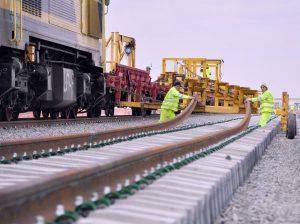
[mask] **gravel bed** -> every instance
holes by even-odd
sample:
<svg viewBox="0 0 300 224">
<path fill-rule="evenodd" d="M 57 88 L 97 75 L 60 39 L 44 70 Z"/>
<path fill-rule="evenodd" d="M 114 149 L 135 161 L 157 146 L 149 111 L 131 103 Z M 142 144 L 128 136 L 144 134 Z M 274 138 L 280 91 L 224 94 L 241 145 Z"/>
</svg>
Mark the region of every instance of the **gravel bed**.
<svg viewBox="0 0 300 224">
<path fill-rule="evenodd" d="M 228 207 L 223 212 L 214 224 L 234 223 L 249 223 L 254 224 L 261 223 L 290 224 L 300 223 L 300 136 L 296 136 L 293 140 L 287 139 L 283 133 L 279 133 L 274 139 L 266 151 L 262 159 L 254 168 L 246 182 L 238 189 Z M 300 122 L 298 118 L 298 133 L 299 133 Z"/>
<path fill-rule="evenodd" d="M 72 134 L 82 133 L 86 132 L 87 133 L 102 132 L 106 131 L 110 129 L 130 127 L 137 126 L 158 122 L 159 117 L 145 117 L 147 118 L 136 120 L 132 120 L 119 122 L 99 123 L 86 123 L 78 124 L 58 125 L 46 126 L 19 128 L 0 129 L 0 142 L 9 140 L 29 138 L 53 136 L 58 136 Z M 237 114 L 196 114 L 191 116 L 183 123 L 179 126 L 188 124 L 203 123 L 209 121 L 213 121 L 232 118 L 237 117 L 243 117 L 243 115 Z"/>
</svg>

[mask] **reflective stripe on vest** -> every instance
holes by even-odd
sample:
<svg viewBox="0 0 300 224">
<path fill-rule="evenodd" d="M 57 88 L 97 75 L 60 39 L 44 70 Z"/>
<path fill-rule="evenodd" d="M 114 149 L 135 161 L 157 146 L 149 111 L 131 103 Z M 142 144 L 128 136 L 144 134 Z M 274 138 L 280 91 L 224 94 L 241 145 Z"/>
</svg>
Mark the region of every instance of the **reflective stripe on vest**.
<svg viewBox="0 0 300 224">
<path fill-rule="evenodd" d="M 161 107 L 163 109 L 169 109 L 175 111 L 175 112 L 178 111 L 179 95 L 181 94 L 175 89 L 177 88 L 173 87 L 168 91 L 167 95 L 166 95 Z"/>
<path fill-rule="evenodd" d="M 261 109 L 266 108 L 274 109 L 274 106 L 262 106 Z"/>
<path fill-rule="evenodd" d="M 178 102 L 174 99 L 166 99 L 162 102 L 169 102 L 173 103 L 176 102 L 176 103 Z"/>
<path fill-rule="evenodd" d="M 273 112 L 274 110 L 274 99 L 272 95 L 268 89 L 267 91 L 262 94 L 258 97 L 258 99 L 260 102 L 260 106 L 261 112 Z M 261 98 L 265 98 L 264 100 Z"/>
<path fill-rule="evenodd" d="M 183 94 L 178 91 L 177 91 L 176 87 L 173 87 L 168 91 L 167 95 L 166 95 L 161 107 L 163 109 L 169 109 L 175 111 L 175 112 L 178 111 L 178 106 L 179 100 L 180 98 L 184 99 L 188 99 L 192 98 L 188 96 Z"/>
</svg>

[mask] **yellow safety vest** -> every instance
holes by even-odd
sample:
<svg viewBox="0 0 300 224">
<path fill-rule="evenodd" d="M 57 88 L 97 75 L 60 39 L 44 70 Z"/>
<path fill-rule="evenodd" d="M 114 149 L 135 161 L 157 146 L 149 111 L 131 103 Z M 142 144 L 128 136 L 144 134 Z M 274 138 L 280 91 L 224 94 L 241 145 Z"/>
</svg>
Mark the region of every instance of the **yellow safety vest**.
<svg viewBox="0 0 300 224">
<path fill-rule="evenodd" d="M 176 112 L 178 111 L 178 107 L 179 99 L 190 99 L 191 97 L 187 95 L 185 95 L 176 90 L 175 86 L 174 88 L 173 86 L 168 92 L 164 99 L 161 108 L 164 109 L 174 110 L 172 111 Z"/>
<path fill-rule="evenodd" d="M 207 78 L 211 79 L 210 78 L 211 76 L 211 72 L 210 68 L 207 68 L 206 71 Z"/>
<path fill-rule="evenodd" d="M 260 95 L 256 98 L 251 98 L 252 103 L 253 102 L 255 102 L 259 101 L 260 103 L 260 113 L 264 113 L 266 112 L 270 113 L 274 112 L 274 99 L 270 91 L 268 90 L 265 91 L 265 92 Z"/>
<path fill-rule="evenodd" d="M 200 75 L 200 77 L 206 78 L 209 78 L 209 80 L 211 76 L 211 72 L 210 68 L 207 68 L 206 71 L 206 76 L 204 77 L 204 74 L 203 69 Z"/>
</svg>

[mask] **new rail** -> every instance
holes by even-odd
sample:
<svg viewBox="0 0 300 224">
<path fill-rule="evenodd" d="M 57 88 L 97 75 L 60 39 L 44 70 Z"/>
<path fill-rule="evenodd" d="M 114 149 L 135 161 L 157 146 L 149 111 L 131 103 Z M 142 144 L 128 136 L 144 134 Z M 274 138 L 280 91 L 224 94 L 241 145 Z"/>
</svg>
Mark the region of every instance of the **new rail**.
<svg viewBox="0 0 300 224">
<path fill-rule="evenodd" d="M 235 126 L 211 134 L 207 134 L 190 140 L 183 141 L 179 144 L 169 143 L 169 144 L 151 148 L 143 152 L 138 152 L 128 155 L 125 152 L 122 157 L 108 163 L 86 164 L 82 167 L 78 168 L 68 169 L 55 175 L 46 175 L 32 181 L 28 181 L 26 184 L 18 185 L 0 190 L 0 220 L 6 223 L 34 223 L 35 215 L 42 215 L 48 220 L 54 220 L 54 212 L 57 204 L 63 204 L 66 209 L 74 209 L 74 200 L 75 196 L 80 195 L 86 198 L 90 197 L 91 192 L 102 192 L 106 186 L 115 186 L 119 183 L 123 183 L 127 179 L 133 182 L 137 174 L 142 174 L 144 170 L 148 170 L 153 167 L 166 161 L 171 161 L 175 158 L 182 156 L 199 149 L 211 145 L 240 132 L 246 129 L 249 123 L 251 115 L 249 102 L 246 106 L 246 114 L 243 120 Z M 167 125 L 174 126 L 176 122 L 171 120 Z M 183 113 L 178 119 L 183 119 L 185 115 Z M 194 106 L 190 106 L 191 111 Z M 26 161 L 24 165 L 26 169 Z"/>
<path fill-rule="evenodd" d="M 37 151 L 69 147 L 75 146 L 89 144 L 103 140 L 126 136 L 137 133 L 167 129 L 175 126 L 185 119 L 191 114 L 195 107 L 197 102 L 195 99 L 192 99 L 190 103 L 186 109 L 173 120 L 162 123 L 156 123 L 134 127 L 114 129 L 109 130 L 105 132 L 88 133 L 67 135 L 54 137 L 46 137 L 32 138 L 17 140 L 12 140 L 0 142 L 0 156 L 4 156 L 6 159 L 10 159 L 16 154 L 20 155 L 25 153 L 28 155 L 30 155 Z"/>
</svg>

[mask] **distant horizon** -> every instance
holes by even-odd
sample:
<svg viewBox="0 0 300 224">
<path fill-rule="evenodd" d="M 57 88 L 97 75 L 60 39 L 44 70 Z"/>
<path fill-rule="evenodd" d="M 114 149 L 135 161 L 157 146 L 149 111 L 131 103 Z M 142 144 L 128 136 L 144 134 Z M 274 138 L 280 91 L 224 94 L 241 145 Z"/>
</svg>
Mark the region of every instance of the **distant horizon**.
<svg viewBox="0 0 300 224">
<path fill-rule="evenodd" d="M 297 98 L 289 98 L 289 100 L 300 100 L 300 96 L 299 98 L 295 97 Z M 282 99 L 283 98 L 278 97 L 275 97 L 274 100 Z"/>
</svg>

